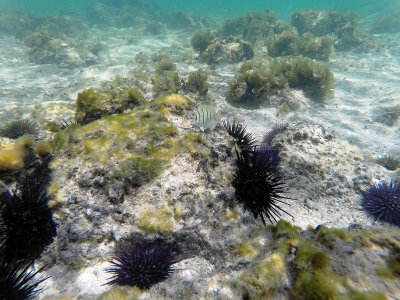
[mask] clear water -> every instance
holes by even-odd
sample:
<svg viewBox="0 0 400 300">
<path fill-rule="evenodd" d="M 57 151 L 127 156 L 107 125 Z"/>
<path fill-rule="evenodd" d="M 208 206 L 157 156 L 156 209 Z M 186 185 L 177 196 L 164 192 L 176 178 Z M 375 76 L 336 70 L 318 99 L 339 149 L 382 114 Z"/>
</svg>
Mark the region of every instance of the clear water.
<svg viewBox="0 0 400 300">
<path fill-rule="evenodd" d="M 294 11 L 302 9 L 320 9 L 335 10 L 341 12 L 345 12 L 351 10 L 363 16 L 370 14 L 375 14 L 380 12 L 391 11 L 395 8 L 400 6 L 399 1 L 395 0 L 370 1 L 366 0 L 358 0 L 348 1 L 342 0 L 336 1 L 304 0 L 296 1 L 290 0 L 286 1 L 260 0 L 248 0 L 244 1 L 236 0 L 206 0 L 200 1 L 178 0 L 171 1 L 167 0 L 158 0 L 157 2 L 164 11 L 182 10 L 191 11 L 201 14 L 219 18 L 234 17 L 245 13 L 248 11 L 263 11 L 267 7 L 277 13 L 280 19 L 288 19 Z M 57 14 L 61 11 L 66 10 L 83 13 L 86 6 L 94 0 L 59 0 L 55 1 L 51 0 L 0 0 L 0 9 L 12 8 L 35 14 L 46 15 Z"/>
<path fill-rule="evenodd" d="M 152 77 L 153 65 L 150 61 L 144 68 L 135 58 L 141 51 L 150 56 L 154 53 L 168 53 L 176 64 L 180 77 L 186 79 L 189 73 L 201 68 L 215 71 L 218 75 L 212 77 L 211 87 L 208 94 L 228 117 L 238 117 L 256 137 L 260 137 L 267 129 L 277 122 L 318 124 L 336 136 L 339 144 L 346 148 L 349 143 L 358 147 L 358 153 L 362 153 L 363 163 L 372 165 L 370 174 L 377 175 L 370 180 L 379 180 L 400 177 L 400 172 L 388 172 L 376 164 L 371 163 L 374 156 L 385 154 L 400 156 L 400 27 L 397 33 L 376 34 L 369 32 L 372 20 L 398 12 L 400 19 L 400 0 L 373 1 L 369 0 L 300 0 L 197 0 L 157 0 L 157 4 L 166 15 L 174 11 L 187 11 L 216 20 L 216 29 L 222 21 L 243 15 L 250 11 L 265 14 L 266 7 L 276 13 L 279 20 L 289 22 L 292 14 L 297 10 L 312 9 L 333 10 L 342 13 L 353 11 L 359 15 L 361 31 L 370 35 L 377 43 L 379 51 L 362 51 L 336 52 L 327 63 L 335 77 L 335 96 L 321 106 L 317 105 L 300 93 L 293 92 L 307 104 L 283 117 L 277 115 L 276 107 L 262 107 L 253 110 L 231 106 L 227 100 L 228 85 L 240 67 L 241 63 L 227 63 L 211 66 L 201 61 L 189 43 L 197 28 L 190 30 L 166 28 L 160 35 L 146 34 L 142 25 L 120 28 L 109 26 L 101 27 L 101 21 L 95 26 L 88 25 L 83 34 L 76 32 L 64 40 L 59 36 L 52 40 L 61 49 L 68 48 L 73 51 L 85 53 L 85 47 L 100 45 L 94 63 L 70 67 L 55 63 L 40 63 L 32 61 L 26 40 L 8 33 L 1 26 L 8 25 L 11 29 L 14 25 L 0 23 L 0 126 L 13 119 L 22 117 L 42 119 L 56 123 L 63 119 L 73 119 L 77 93 L 89 88 L 101 88 L 114 84 L 116 76 L 134 77 L 142 71 Z M 370 224 L 371 220 L 361 208 L 359 191 L 352 189 L 352 183 L 343 187 L 344 193 L 310 200 L 319 201 L 320 209 L 311 210 L 305 206 L 306 196 L 310 186 L 305 186 L 293 196 L 294 202 L 290 209 L 295 224 L 305 228 L 309 225 L 327 224 L 332 227 L 346 227 L 351 223 Z M 94 0 L 0 0 L 0 13 L 8 13 L 8 9 L 21 11 L 31 15 L 54 16 L 66 12 L 74 12 L 85 22 L 88 7 Z M 76 281 L 75 286 L 69 286 L 70 290 L 79 289 L 85 296 L 86 289 L 95 296 L 104 291 L 104 277 L 84 274 L 85 281 Z M 45 293 L 57 295 L 62 288 L 56 286 L 58 279 L 63 277 L 62 272 L 57 270 L 42 277 L 53 276 L 46 283 Z M 151 89 L 151 84 L 148 80 L 146 99 L 156 98 Z M 71 179 L 73 187 L 63 186 L 67 198 L 76 183 Z M 106 245 L 105 255 L 110 256 L 113 250 L 111 245 Z M 95 274 L 102 274 L 103 267 L 96 266 Z M 125 232 L 116 230 L 116 237 L 122 236 Z M 53 133 L 43 130 L 46 139 Z M 61 110 L 53 109 L 52 104 L 60 105 Z M 264 49 L 259 46 L 257 54 L 263 53 Z M 146 0 L 131 0 L 138 2 L 147 3 Z M 254 225 L 240 224 L 243 228 Z"/>
</svg>

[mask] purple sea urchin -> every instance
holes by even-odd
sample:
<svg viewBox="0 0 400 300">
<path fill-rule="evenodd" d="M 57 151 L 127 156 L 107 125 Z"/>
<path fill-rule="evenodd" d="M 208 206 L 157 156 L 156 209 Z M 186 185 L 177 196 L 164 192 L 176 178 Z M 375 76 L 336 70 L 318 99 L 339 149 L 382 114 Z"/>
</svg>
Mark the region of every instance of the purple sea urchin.
<svg viewBox="0 0 400 300">
<path fill-rule="evenodd" d="M 106 269 L 106 272 L 113 274 L 107 283 L 112 285 L 114 284 L 121 285 L 136 286 L 143 290 L 148 289 L 153 285 L 166 279 L 176 270 L 170 266 L 178 261 L 176 252 L 168 247 L 155 242 L 148 242 L 141 245 L 132 246 L 127 249 L 118 251 L 111 264 L 114 265 L 110 268 Z"/>
<path fill-rule="evenodd" d="M 391 182 L 389 183 L 385 182 L 381 182 L 377 184 L 362 192 L 362 205 L 367 212 L 374 218 L 374 222 L 378 220 L 384 221 L 395 225 L 400 226 L 400 184 Z"/>
<path fill-rule="evenodd" d="M 4 197 L 0 212 L 1 218 L 0 222 L 1 230 L 1 239 L 5 260 L 10 261 L 15 260 L 30 261 L 39 257 L 45 247 L 52 242 L 56 232 L 56 226 L 52 218 L 52 213 L 48 205 L 48 198 L 45 189 L 45 184 L 38 185 L 32 184 L 30 180 L 26 180 L 20 193 L 16 190 L 11 190 L 8 197 Z"/>
</svg>

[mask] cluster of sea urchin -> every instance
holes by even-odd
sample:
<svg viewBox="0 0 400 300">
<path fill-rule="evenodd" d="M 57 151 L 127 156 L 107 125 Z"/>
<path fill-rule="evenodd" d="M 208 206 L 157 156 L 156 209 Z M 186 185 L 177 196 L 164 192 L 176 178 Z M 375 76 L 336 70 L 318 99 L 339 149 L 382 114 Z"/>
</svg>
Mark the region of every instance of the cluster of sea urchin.
<svg viewBox="0 0 400 300">
<path fill-rule="evenodd" d="M 133 245 L 117 252 L 111 263 L 113 267 L 106 269 L 107 273 L 113 274 L 107 283 L 111 285 L 115 284 L 120 285 L 137 286 L 142 290 L 149 289 L 151 286 L 168 278 L 175 269 L 171 266 L 177 262 L 177 252 L 171 248 L 156 241 L 146 242 L 139 245 Z"/>
<path fill-rule="evenodd" d="M 237 170 L 232 181 L 232 185 L 235 189 L 235 193 L 237 201 L 253 214 L 256 219 L 259 215 L 265 226 L 265 217 L 272 221 L 277 221 L 276 217 L 281 217 L 281 212 L 291 215 L 279 206 L 282 204 L 288 204 L 282 200 L 288 198 L 283 196 L 284 189 L 284 185 L 281 178 L 277 172 L 278 156 L 277 150 L 272 148 L 272 141 L 275 136 L 284 129 L 283 125 L 276 126 L 271 131 L 266 134 L 263 144 L 260 147 L 256 146 L 256 140 L 251 133 L 247 133 L 245 126 L 235 122 L 231 123 L 223 121 L 223 124 L 229 135 L 234 138 L 237 146 L 235 150 Z"/>
<path fill-rule="evenodd" d="M 365 210 L 374 218 L 374 222 L 378 220 L 384 221 L 395 225 L 400 226 L 400 184 L 391 182 L 389 183 L 385 182 L 381 182 L 372 186 L 368 189 L 362 192 L 362 204 Z"/>
</svg>

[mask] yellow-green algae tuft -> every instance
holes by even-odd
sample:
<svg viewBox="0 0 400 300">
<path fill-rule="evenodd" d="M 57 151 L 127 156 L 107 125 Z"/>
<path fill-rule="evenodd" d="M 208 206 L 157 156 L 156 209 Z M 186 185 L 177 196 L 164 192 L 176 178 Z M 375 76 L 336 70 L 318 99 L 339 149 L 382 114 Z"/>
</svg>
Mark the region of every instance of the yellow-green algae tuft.
<svg viewBox="0 0 400 300">
<path fill-rule="evenodd" d="M 108 291 L 102 294 L 99 299 L 102 300 L 135 300 L 139 299 L 142 294 L 142 293 L 139 288 L 135 287 L 124 287 L 116 286 L 114 287 Z"/>
<path fill-rule="evenodd" d="M 19 138 L 13 143 L 0 147 L 0 171 L 18 170 L 24 167 L 25 156 L 29 153 L 28 149 L 32 147 L 35 142 L 33 137 L 29 136 L 23 136 Z"/>
<path fill-rule="evenodd" d="M 172 232 L 173 226 L 174 215 L 174 211 L 165 205 L 160 209 L 154 209 L 148 208 L 143 212 L 142 212 L 137 220 L 137 224 L 139 228 L 148 234 L 165 233 L 167 234 Z"/>
<path fill-rule="evenodd" d="M 188 98 L 184 96 L 177 94 L 171 94 L 159 98 L 150 102 L 150 105 L 154 106 L 159 110 L 166 112 L 164 109 L 166 109 L 171 113 L 179 115 L 183 115 L 184 111 L 192 110 L 194 105 L 194 102 Z"/>
<path fill-rule="evenodd" d="M 286 265 L 281 254 L 274 252 L 266 255 L 259 260 L 254 263 L 248 272 L 243 273 L 240 279 L 241 283 L 246 285 L 248 289 L 248 286 L 253 291 L 251 299 L 269 299 L 278 291 L 283 287 L 285 283 Z"/>
</svg>

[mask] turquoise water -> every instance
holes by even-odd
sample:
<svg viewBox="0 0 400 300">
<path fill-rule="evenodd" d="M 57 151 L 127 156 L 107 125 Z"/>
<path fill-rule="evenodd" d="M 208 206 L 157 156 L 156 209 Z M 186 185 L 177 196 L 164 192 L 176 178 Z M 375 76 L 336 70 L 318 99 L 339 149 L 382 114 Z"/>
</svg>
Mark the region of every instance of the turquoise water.
<svg viewBox="0 0 400 300">
<path fill-rule="evenodd" d="M 361 0 L 347 1 L 342 0 L 336 1 L 321 1 L 317 0 L 299 1 L 277 1 L 249 0 L 245 1 L 237 0 L 207 0 L 199 1 L 177 0 L 173 1 L 163 0 L 158 0 L 157 2 L 163 10 L 167 11 L 178 10 L 185 10 L 219 18 L 227 18 L 237 16 L 245 13 L 250 10 L 253 11 L 264 11 L 267 7 L 277 13 L 280 19 L 289 19 L 291 15 L 295 10 L 302 9 L 324 9 L 335 10 L 341 12 L 351 10 L 363 15 L 375 14 L 381 12 L 389 11 L 395 7 L 399 7 L 399 1 L 394 0 L 376 1 Z M 94 0 L 77 0 L 73 1 L 69 0 L 0 0 L 0 9 L 12 8 L 35 14 L 44 15 L 58 14 L 61 10 L 68 10 L 83 14 L 87 5 Z"/>
</svg>

